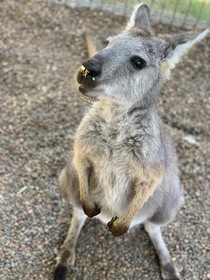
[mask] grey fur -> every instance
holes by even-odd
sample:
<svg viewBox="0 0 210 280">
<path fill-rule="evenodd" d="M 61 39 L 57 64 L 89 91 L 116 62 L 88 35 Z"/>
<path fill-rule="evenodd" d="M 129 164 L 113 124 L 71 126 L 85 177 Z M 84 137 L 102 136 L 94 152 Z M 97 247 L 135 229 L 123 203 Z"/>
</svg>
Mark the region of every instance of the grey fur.
<svg viewBox="0 0 210 280">
<path fill-rule="evenodd" d="M 149 19 L 149 9 L 146 5 L 142 5 L 135 10 L 125 31 L 121 34 L 110 39 L 109 45 L 89 60 L 85 62 L 78 75 L 78 80 L 81 84 L 80 89 L 83 94 L 89 98 L 98 98 L 81 122 L 76 132 L 74 144 L 74 151 L 67 165 L 60 175 L 59 181 L 62 196 L 72 204 L 74 211 L 69 233 L 58 255 L 57 267 L 61 267 L 74 262 L 74 251 L 77 238 L 86 217 L 82 210 L 90 217 L 96 216 L 108 225 L 109 229 L 115 236 L 123 234 L 133 225 L 143 223 L 153 243 L 159 257 L 163 279 L 180 279 L 177 270 L 172 262 L 166 246 L 161 235 L 160 228 L 173 220 L 184 201 L 182 188 L 180 184 L 174 148 L 170 138 L 158 114 L 157 105 L 158 93 L 169 76 L 170 72 L 179 58 L 191 45 L 204 38 L 207 32 L 199 34 L 190 33 L 174 36 L 155 36 L 151 29 Z M 146 64 L 141 70 L 135 68 L 130 59 L 137 56 L 143 58 Z"/>
</svg>

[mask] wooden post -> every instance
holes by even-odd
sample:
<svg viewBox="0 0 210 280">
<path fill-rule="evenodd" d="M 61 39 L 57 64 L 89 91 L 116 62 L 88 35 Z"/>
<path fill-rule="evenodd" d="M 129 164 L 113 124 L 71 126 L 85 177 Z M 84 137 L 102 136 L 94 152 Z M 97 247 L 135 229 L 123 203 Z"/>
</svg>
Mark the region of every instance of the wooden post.
<svg viewBox="0 0 210 280">
<path fill-rule="evenodd" d="M 92 39 L 91 35 L 90 34 L 86 29 L 84 33 L 85 41 L 87 49 L 88 56 L 89 58 L 95 55 L 97 51 Z"/>
</svg>

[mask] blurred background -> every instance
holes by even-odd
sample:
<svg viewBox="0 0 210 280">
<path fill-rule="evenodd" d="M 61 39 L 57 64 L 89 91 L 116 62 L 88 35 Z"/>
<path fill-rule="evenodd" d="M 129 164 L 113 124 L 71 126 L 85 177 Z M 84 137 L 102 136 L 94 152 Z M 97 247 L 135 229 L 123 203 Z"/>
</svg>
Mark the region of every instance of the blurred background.
<svg viewBox="0 0 210 280">
<path fill-rule="evenodd" d="M 58 175 L 68 159 L 73 142 L 75 130 L 90 105 L 81 99 L 76 80 L 77 71 L 88 56 L 84 33 L 84 29 L 88 30 L 98 51 L 107 45 L 107 37 L 119 34 L 124 28 L 128 19 L 128 15 L 137 1 L 73 1 L 29 0 L 0 0 L 0 7 L 0 229 L 0 280 L 48 280 L 53 279 L 56 251 L 62 244 L 67 232 L 71 218 L 71 205 L 61 203 L 58 185 Z M 159 112 L 171 133 L 176 147 L 181 181 L 183 185 L 186 202 L 174 222 L 163 229 L 163 234 L 173 259 L 176 263 L 183 280 L 210 280 L 209 267 L 209 238 L 210 230 L 209 223 L 210 201 L 209 185 L 210 179 L 210 35 L 193 47 L 172 72 L 171 78 L 161 91 L 159 101 Z M 141 226 L 119 238 L 113 238 L 106 226 L 95 219 L 87 221 L 79 236 L 76 254 L 76 267 L 69 272 L 68 279 L 77 280 L 157 280 L 161 279 L 158 261 L 151 243 L 145 232 Z M 162 1 L 146 1 L 152 8 L 152 23 L 155 33 L 178 33 L 209 26 L 209 1 L 192 0 Z"/>
<path fill-rule="evenodd" d="M 146 0 L 141 2 L 144 2 L 149 5 L 152 11 L 151 17 L 153 21 L 158 22 L 162 22 L 166 23 L 170 25 L 176 25 L 180 27 L 188 27 L 190 26 L 197 27 L 195 26 L 204 27 L 210 26 L 210 0 Z M 93 9 L 98 8 L 113 12 L 117 14 L 124 15 L 130 15 L 132 10 L 135 5 L 141 3 L 137 0 L 126 0 L 122 1 L 114 0 L 58 0 L 55 2 L 62 3 L 66 3 L 73 7 L 87 7 Z"/>
</svg>

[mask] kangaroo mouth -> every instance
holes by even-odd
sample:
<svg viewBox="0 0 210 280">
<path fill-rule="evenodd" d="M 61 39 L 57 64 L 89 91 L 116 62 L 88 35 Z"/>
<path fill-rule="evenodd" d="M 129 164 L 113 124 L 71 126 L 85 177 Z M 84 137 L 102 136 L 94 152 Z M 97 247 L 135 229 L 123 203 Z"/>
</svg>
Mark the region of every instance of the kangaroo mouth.
<svg viewBox="0 0 210 280">
<path fill-rule="evenodd" d="M 84 85 L 80 84 L 79 87 L 79 91 L 83 94 L 85 95 L 86 91 L 86 89 Z"/>
<path fill-rule="evenodd" d="M 91 103 L 92 103 L 97 100 L 95 97 L 92 97 L 86 94 L 86 90 L 85 86 L 81 84 L 80 86 L 79 84 L 79 90 L 82 94 L 81 98 L 82 96 L 82 100 L 83 99 L 88 102 Z"/>
<path fill-rule="evenodd" d="M 95 88 L 96 84 L 96 78 L 89 75 L 89 71 L 88 71 L 82 66 L 79 72 L 78 73 L 77 77 L 77 81 L 79 84 L 79 90 L 82 95 L 82 98 L 89 102 L 90 104 L 91 102 L 98 100 L 94 97 L 89 96 L 88 92 L 90 92 Z M 87 72 L 84 72 L 85 71 Z"/>
</svg>

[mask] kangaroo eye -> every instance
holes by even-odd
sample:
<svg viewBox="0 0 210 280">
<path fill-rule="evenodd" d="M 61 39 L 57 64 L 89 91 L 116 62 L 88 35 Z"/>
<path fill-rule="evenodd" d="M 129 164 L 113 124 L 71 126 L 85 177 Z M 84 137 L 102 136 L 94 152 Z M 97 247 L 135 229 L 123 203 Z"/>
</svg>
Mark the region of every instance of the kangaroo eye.
<svg viewBox="0 0 210 280">
<path fill-rule="evenodd" d="M 137 56 L 135 56 L 130 59 L 131 63 L 135 68 L 139 70 L 143 69 L 146 65 L 146 61 L 142 58 Z"/>
</svg>

